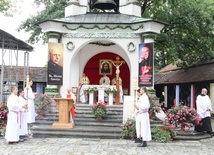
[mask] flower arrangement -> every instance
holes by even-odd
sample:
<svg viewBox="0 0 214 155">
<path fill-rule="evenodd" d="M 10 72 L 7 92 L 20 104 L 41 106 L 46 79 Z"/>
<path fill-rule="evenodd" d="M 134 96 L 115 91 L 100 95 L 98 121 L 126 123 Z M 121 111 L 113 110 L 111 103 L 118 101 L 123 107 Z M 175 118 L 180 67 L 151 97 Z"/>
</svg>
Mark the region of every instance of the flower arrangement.
<svg viewBox="0 0 214 155">
<path fill-rule="evenodd" d="M 125 139 L 126 138 L 130 138 L 128 139 L 134 140 L 134 139 L 136 135 L 136 134 L 135 119 L 129 118 L 128 118 L 126 122 L 124 122 L 126 123 L 121 125 L 122 128 L 121 137 Z"/>
<path fill-rule="evenodd" d="M 164 124 L 164 126 L 158 126 L 153 128 L 154 135 L 154 139 L 159 142 L 164 143 L 166 143 L 172 141 L 173 139 L 176 135 L 176 133 L 173 129 L 173 125 L 170 125 Z"/>
<path fill-rule="evenodd" d="M 107 111 L 106 104 L 102 101 L 101 100 L 99 101 L 98 102 L 93 104 L 92 109 L 92 114 L 97 118 L 101 119 L 107 116 Z"/>
<path fill-rule="evenodd" d="M 175 126 L 180 125 L 181 129 L 181 131 L 184 131 L 185 127 L 187 127 L 189 128 L 195 125 L 199 125 L 200 123 L 201 118 L 200 117 L 197 113 L 195 109 L 194 108 L 190 108 L 187 106 L 181 106 L 183 105 L 176 107 L 168 110 L 167 113 L 168 118 L 167 118 L 169 123 Z"/>
<path fill-rule="evenodd" d="M 35 109 L 37 114 L 41 117 L 43 117 L 45 113 L 49 108 L 49 104 L 52 103 L 52 99 L 46 94 L 36 94 L 34 102 L 35 104 Z"/>
<path fill-rule="evenodd" d="M 0 126 L 3 125 L 1 126 L 5 126 L 7 122 L 8 106 L 7 108 L 6 104 L 2 104 L 1 106 L 0 104 Z"/>
<path fill-rule="evenodd" d="M 86 92 L 90 93 L 94 93 L 92 92 L 97 91 L 97 87 L 93 86 L 89 86 L 86 90 Z"/>
<path fill-rule="evenodd" d="M 6 127 L 7 121 L 8 107 L 7 108 L 6 103 L 5 105 L 4 103 L 0 105 L 0 127 L 1 131 L 0 132 L 2 136 L 5 136 Z"/>
<path fill-rule="evenodd" d="M 105 90 L 109 95 L 109 93 L 116 94 L 117 92 L 117 88 L 116 90 L 115 86 L 108 86 L 108 88 L 107 86 Z"/>
</svg>

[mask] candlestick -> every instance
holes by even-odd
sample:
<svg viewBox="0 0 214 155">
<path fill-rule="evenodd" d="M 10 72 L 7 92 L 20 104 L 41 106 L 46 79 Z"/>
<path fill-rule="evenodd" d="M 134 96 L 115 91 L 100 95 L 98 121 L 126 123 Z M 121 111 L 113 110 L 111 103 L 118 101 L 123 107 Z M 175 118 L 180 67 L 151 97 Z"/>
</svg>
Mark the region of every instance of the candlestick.
<svg viewBox="0 0 214 155">
<path fill-rule="evenodd" d="M 138 89 L 137 88 L 137 82 L 135 77 L 134 79 L 134 90 Z"/>
<path fill-rule="evenodd" d="M 27 75 L 26 80 L 26 88 L 29 88 L 29 75 Z"/>
</svg>

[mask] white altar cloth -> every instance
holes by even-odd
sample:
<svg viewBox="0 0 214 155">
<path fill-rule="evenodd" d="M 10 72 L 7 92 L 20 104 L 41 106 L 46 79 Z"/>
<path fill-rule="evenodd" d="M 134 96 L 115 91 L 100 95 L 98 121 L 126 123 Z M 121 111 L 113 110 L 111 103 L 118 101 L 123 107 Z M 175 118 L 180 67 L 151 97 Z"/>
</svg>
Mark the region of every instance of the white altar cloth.
<svg viewBox="0 0 214 155">
<path fill-rule="evenodd" d="M 86 93 L 86 90 L 90 87 L 96 87 L 98 92 L 98 98 L 99 100 L 103 100 L 104 102 L 104 94 L 106 93 L 103 93 L 103 90 L 106 91 L 104 90 L 110 86 L 116 88 L 116 86 L 114 85 L 83 85 L 80 90 L 80 102 L 83 103 L 87 102 L 88 101 Z"/>
</svg>

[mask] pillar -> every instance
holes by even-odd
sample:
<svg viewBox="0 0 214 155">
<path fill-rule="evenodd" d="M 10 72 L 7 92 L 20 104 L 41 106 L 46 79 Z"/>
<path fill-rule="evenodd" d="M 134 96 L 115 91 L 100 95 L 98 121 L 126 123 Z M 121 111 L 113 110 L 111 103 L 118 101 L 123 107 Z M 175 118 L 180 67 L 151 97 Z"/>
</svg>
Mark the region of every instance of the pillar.
<svg viewBox="0 0 214 155">
<path fill-rule="evenodd" d="M 212 107 L 213 109 L 214 107 L 214 83 L 210 83 L 210 96 Z"/>
<path fill-rule="evenodd" d="M 191 103 L 190 107 L 192 108 L 196 108 L 196 104 L 194 103 L 196 103 L 195 90 L 195 86 L 193 83 L 191 86 Z"/>
<path fill-rule="evenodd" d="M 169 106 L 168 105 L 167 102 L 168 104 L 168 100 L 167 97 L 168 99 L 167 88 L 168 90 L 167 86 L 164 86 L 164 95 L 165 107 Z"/>
<path fill-rule="evenodd" d="M 179 106 L 180 92 L 180 85 L 176 85 L 176 93 L 175 91 L 176 95 L 176 106 Z"/>
</svg>

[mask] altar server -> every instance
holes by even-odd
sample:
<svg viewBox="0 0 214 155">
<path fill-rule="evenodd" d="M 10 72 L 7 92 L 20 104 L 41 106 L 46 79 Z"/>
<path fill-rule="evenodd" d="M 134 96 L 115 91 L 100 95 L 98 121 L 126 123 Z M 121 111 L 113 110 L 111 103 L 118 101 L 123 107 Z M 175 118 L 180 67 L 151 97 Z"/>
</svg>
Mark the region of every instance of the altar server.
<svg viewBox="0 0 214 155">
<path fill-rule="evenodd" d="M 148 96 L 146 95 L 146 91 L 147 91 L 145 87 L 142 87 L 140 91 L 142 95 L 140 96 L 139 101 L 139 105 L 135 105 L 135 109 L 139 110 L 138 111 L 139 126 L 137 127 L 140 127 L 135 129 L 137 129 L 137 133 L 139 133 L 137 138 L 141 139 L 142 138 L 143 143 L 136 145 L 139 147 L 146 147 L 147 145 L 147 141 L 150 141 L 151 139 L 151 133 L 150 124 L 149 115 L 148 111 L 150 107 L 150 104 Z"/>
<path fill-rule="evenodd" d="M 35 92 L 34 94 L 31 87 L 33 83 L 33 80 L 31 79 L 29 79 L 27 83 L 27 86 L 24 90 L 24 97 L 26 98 L 28 106 L 28 110 L 27 114 L 28 118 L 27 123 L 34 123 L 35 121 L 35 115 L 36 117 L 35 108 L 34 102 L 35 96 Z"/>
<path fill-rule="evenodd" d="M 28 119 L 27 114 L 27 102 L 24 97 L 24 90 L 22 89 L 21 88 L 18 92 L 18 97 L 19 95 L 18 100 L 21 107 L 22 107 L 20 113 L 20 124 L 19 131 L 20 139 L 26 139 L 24 138 L 28 135 L 27 122 Z"/>
<path fill-rule="evenodd" d="M 14 143 L 19 142 L 19 128 L 20 124 L 19 119 L 19 112 L 21 109 L 21 107 L 19 103 L 18 102 L 18 98 L 17 94 L 18 90 L 15 86 L 11 88 L 12 93 L 11 94 L 8 99 L 7 103 L 8 111 L 9 111 L 8 116 L 6 129 L 5 138 L 9 143 Z"/>
</svg>

